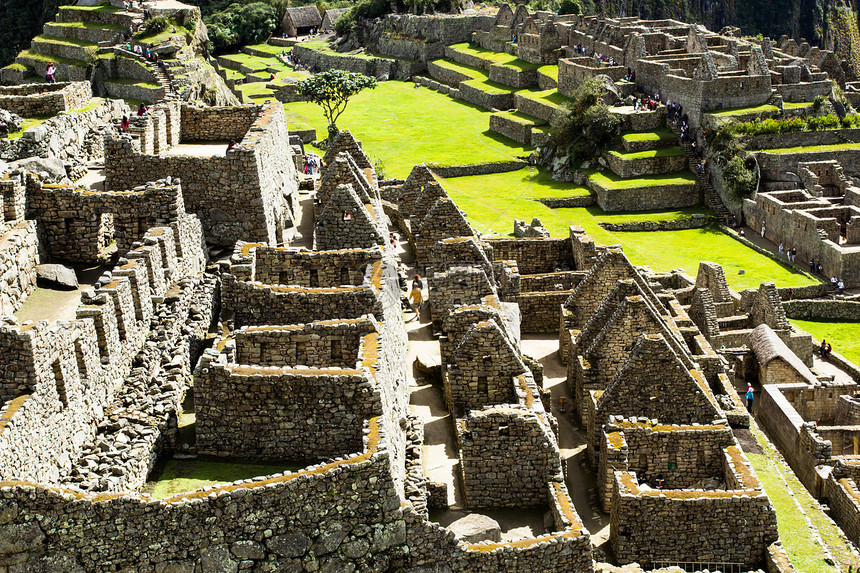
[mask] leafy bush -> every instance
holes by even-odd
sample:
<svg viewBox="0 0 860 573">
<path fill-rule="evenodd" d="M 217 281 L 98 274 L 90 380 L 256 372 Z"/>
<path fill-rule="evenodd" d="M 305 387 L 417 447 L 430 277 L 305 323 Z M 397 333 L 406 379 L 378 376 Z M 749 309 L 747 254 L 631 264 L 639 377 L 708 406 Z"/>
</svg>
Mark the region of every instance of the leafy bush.
<svg viewBox="0 0 860 573">
<path fill-rule="evenodd" d="M 757 183 L 757 178 L 755 170 L 750 168 L 744 160 L 738 155 L 734 155 L 726 164 L 723 168 L 723 179 L 729 189 L 741 197 L 747 197 L 755 191 Z"/>
<path fill-rule="evenodd" d="M 156 35 L 167 30 L 171 23 L 170 19 L 165 15 L 160 15 L 151 18 L 144 23 L 143 28 L 143 33 L 147 36 Z"/>
<path fill-rule="evenodd" d="M 556 129 L 552 142 L 561 150 L 566 150 L 572 165 L 577 166 L 582 162 L 593 159 L 599 154 L 599 150 L 618 135 L 621 121 L 617 115 L 613 114 L 602 100 L 604 88 L 599 81 L 593 79 L 586 82 L 573 94 L 568 113 L 552 126 Z"/>
<path fill-rule="evenodd" d="M 279 23 L 276 11 L 270 4 L 262 2 L 255 2 L 245 5 L 235 3 L 229 5 L 225 10 L 213 13 L 205 20 L 209 31 L 209 35 L 213 50 L 218 53 L 223 52 L 240 45 L 255 44 L 266 40 L 272 33 Z"/>
<path fill-rule="evenodd" d="M 558 15 L 577 14 L 582 14 L 582 7 L 578 0 L 561 0 L 558 5 Z"/>
</svg>

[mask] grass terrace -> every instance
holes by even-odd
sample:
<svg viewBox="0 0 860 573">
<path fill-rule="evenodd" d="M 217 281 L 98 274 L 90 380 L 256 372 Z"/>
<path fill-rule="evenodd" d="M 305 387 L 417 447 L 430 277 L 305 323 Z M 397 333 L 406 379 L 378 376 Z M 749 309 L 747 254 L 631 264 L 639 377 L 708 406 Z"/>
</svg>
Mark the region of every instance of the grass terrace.
<svg viewBox="0 0 860 573">
<path fill-rule="evenodd" d="M 814 102 L 783 102 L 783 110 L 792 110 L 803 109 L 807 108 L 812 107 Z"/>
<path fill-rule="evenodd" d="M 60 6 L 60 8 L 68 9 L 73 10 L 82 10 L 96 12 L 118 12 L 122 11 L 121 9 L 112 5 L 107 3 L 96 6 L 88 6 L 66 5 Z"/>
<path fill-rule="evenodd" d="M 487 80 L 468 80 L 461 83 L 475 88 L 483 92 L 491 94 L 498 95 L 516 92 L 517 90 L 499 83 Z"/>
<path fill-rule="evenodd" d="M 656 142 L 677 141 L 677 136 L 669 127 L 661 127 L 651 131 L 637 132 L 627 132 L 622 136 L 622 140 L 626 142 L 644 142 L 649 141 Z"/>
<path fill-rule="evenodd" d="M 86 22 L 78 21 L 80 22 L 50 22 L 52 27 L 74 28 L 83 29 L 111 30 L 121 32 L 126 30 L 126 28 L 117 24 Z"/>
<path fill-rule="evenodd" d="M 250 45 L 246 47 L 253 50 L 267 53 L 273 56 L 279 56 L 283 52 L 289 53 L 292 49 L 288 47 L 275 46 L 268 44 L 262 43 L 264 44 L 260 44 Z"/>
<path fill-rule="evenodd" d="M 834 350 L 855 364 L 860 364 L 860 322 L 852 322 L 829 320 L 801 320 L 791 319 L 790 321 L 793 325 L 806 331 L 818 340 L 826 339 L 833 346 Z"/>
<path fill-rule="evenodd" d="M 432 63 L 446 69 L 458 72 L 470 77 L 475 80 L 487 81 L 488 77 L 487 73 L 479 68 L 443 59 L 439 59 L 435 60 L 432 60 Z"/>
<path fill-rule="evenodd" d="M 674 146 L 672 147 L 665 147 L 656 149 L 637 152 L 626 152 L 613 150 L 609 150 L 608 153 L 623 160 L 632 160 L 653 158 L 666 157 L 673 157 L 684 156 L 685 154 L 684 150 L 679 146 Z"/>
<path fill-rule="evenodd" d="M 557 82 L 559 70 L 558 69 L 558 65 L 545 65 L 538 68 L 538 74 L 551 78 Z"/>
<path fill-rule="evenodd" d="M 114 84 L 129 85 L 133 85 L 145 88 L 152 89 L 158 89 L 161 87 L 158 83 L 142 81 L 130 78 L 113 78 L 105 81 L 105 83 Z"/>
<path fill-rule="evenodd" d="M 267 70 L 271 69 L 280 72 L 294 71 L 288 66 L 275 57 L 267 58 L 241 53 L 220 56 L 219 58 L 229 63 L 235 64 L 236 68 L 243 66 L 255 70 Z"/>
<path fill-rule="evenodd" d="M 779 148 L 762 150 L 758 153 L 779 154 L 800 154 L 843 151 L 860 150 L 860 143 L 840 143 L 836 144 L 813 146 L 805 146 L 786 148 Z"/>
<path fill-rule="evenodd" d="M 729 284 L 736 289 L 756 287 L 763 281 L 773 280 L 780 286 L 798 286 L 813 284 L 813 280 L 749 248 L 714 228 L 659 232 L 608 232 L 599 223 L 618 223 L 638 221 L 664 221 L 688 218 L 700 214 L 713 214 L 705 207 L 632 213 L 606 213 L 597 207 L 551 209 L 535 199 L 585 196 L 589 189 L 576 185 L 552 181 L 546 173 L 530 168 L 513 172 L 446 179 L 441 183 L 460 208 L 466 212 L 473 227 L 480 232 L 506 236 L 512 232 L 514 218 L 528 220 L 537 215 L 554 237 L 568 236 L 568 227 L 573 224 L 581 225 L 597 244 L 606 245 L 621 244 L 634 265 L 647 264 L 659 272 L 682 268 L 694 275 L 701 260 L 710 260 L 723 265 Z"/>
<path fill-rule="evenodd" d="M 711 110 L 704 113 L 719 118 L 731 118 L 738 117 L 753 116 L 767 113 L 770 114 L 780 112 L 779 108 L 773 105 L 763 104 L 764 105 L 724 109 L 720 110 Z"/>
<path fill-rule="evenodd" d="M 685 171 L 664 175 L 650 175 L 628 179 L 621 178 L 610 172 L 597 172 L 590 175 L 589 179 L 604 188 L 617 190 L 641 188 L 651 186 L 684 186 L 696 184 L 697 180 L 693 173 Z M 633 158 L 631 156 L 658 152 L 663 150 L 656 150 L 654 151 L 640 152 L 628 154 L 618 153 L 626 158 Z M 653 157 L 656 155 L 643 155 L 643 157 Z"/>
<path fill-rule="evenodd" d="M 176 24 L 172 19 L 167 28 L 161 32 L 157 33 L 149 34 L 142 32 L 134 36 L 135 41 L 151 45 L 157 45 L 168 41 L 172 38 L 178 36 L 185 38 L 190 37 L 191 33 L 185 28 Z"/>
<path fill-rule="evenodd" d="M 455 44 L 449 46 L 452 50 L 479 58 L 487 62 L 491 65 L 501 65 L 517 69 L 522 71 L 531 70 L 536 70 L 545 66 L 542 64 L 535 64 L 521 60 L 513 55 L 502 52 L 498 52 L 487 50 L 465 43 Z"/>
<path fill-rule="evenodd" d="M 511 111 L 496 112 L 494 115 L 502 117 L 520 124 L 534 127 L 546 123 L 542 120 L 518 111 L 511 112 Z"/>
<path fill-rule="evenodd" d="M 560 107 L 573 102 L 571 99 L 563 95 L 553 88 L 549 90 L 522 90 L 517 93 L 521 96 L 533 100 L 538 101 L 544 104 Z"/>
<path fill-rule="evenodd" d="M 87 68 L 88 62 L 66 58 L 38 53 L 30 50 L 26 50 L 19 53 L 19 58 L 24 58 L 46 63 L 50 62 L 54 62 L 58 64 L 63 64 L 71 66 Z"/>
<path fill-rule="evenodd" d="M 341 129 L 350 129 L 370 156 L 383 162 L 388 177 L 406 177 L 414 165 L 425 162 L 447 165 L 457 165 L 504 161 L 528 155 L 532 149 L 488 131 L 489 113 L 473 105 L 453 99 L 424 87 L 415 88 L 412 82 L 387 81 L 380 83 L 374 90 L 365 90 L 350 100 L 349 106 L 337 122 Z M 283 104 L 291 129 L 315 128 L 318 134 L 325 134 L 327 125 L 319 106 L 307 101 Z"/>
</svg>

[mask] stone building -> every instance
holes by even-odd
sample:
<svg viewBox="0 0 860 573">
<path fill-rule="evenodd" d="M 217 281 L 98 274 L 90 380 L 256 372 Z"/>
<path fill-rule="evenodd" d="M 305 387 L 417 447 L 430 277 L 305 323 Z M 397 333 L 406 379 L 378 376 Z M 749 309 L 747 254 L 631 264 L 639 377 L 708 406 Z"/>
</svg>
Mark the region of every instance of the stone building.
<svg viewBox="0 0 860 573">
<path fill-rule="evenodd" d="M 169 100 L 158 104 L 145 116 L 134 119 L 127 134 L 112 134 L 105 137 L 105 188 L 111 190 L 130 189 L 167 174 L 182 179 L 186 210 L 200 216 L 208 242 L 232 246 L 237 240 L 264 241 L 273 244 L 282 244 L 293 236 L 300 213 L 297 178 L 291 147 L 283 143 L 287 138 L 287 126 L 282 105 L 274 104 L 205 108 Z M 204 145 L 208 154 L 184 155 L 185 144 Z M 236 145 L 224 155 L 229 141 Z M 213 173 L 218 173 L 217 185 L 213 179 Z"/>
</svg>

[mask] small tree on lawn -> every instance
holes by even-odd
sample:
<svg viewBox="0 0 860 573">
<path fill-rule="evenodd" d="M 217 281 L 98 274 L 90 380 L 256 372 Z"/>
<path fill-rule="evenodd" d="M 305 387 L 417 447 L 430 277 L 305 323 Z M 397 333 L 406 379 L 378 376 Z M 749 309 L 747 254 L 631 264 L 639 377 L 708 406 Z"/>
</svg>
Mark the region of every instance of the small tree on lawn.
<svg viewBox="0 0 860 573">
<path fill-rule="evenodd" d="M 349 99 L 366 88 L 375 88 L 377 84 L 377 79 L 362 74 L 338 70 L 329 70 L 317 74 L 297 84 L 297 93 L 311 101 L 321 106 L 328 122 L 328 132 L 329 138 L 333 138 L 337 133 L 336 121 L 346 108 Z"/>
</svg>

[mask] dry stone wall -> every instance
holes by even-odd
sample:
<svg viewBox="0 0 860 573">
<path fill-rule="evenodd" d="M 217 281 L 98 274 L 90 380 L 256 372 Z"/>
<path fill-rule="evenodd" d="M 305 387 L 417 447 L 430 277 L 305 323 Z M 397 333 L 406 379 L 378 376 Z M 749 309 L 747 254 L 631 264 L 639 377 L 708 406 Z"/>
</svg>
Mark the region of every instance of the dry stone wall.
<svg viewBox="0 0 860 573">
<path fill-rule="evenodd" d="M 36 287 L 36 265 L 40 263 L 39 242 L 36 221 L 24 221 L 1 236 L 5 246 L 0 251 L 0 302 L 0 315 L 10 315 L 17 310 Z"/>
<path fill-rule="evenodd" d="M 0 86 L 0 108 L 27 118 L 53 116 L 85 106 L 92 98 L 92 89 L 89 82 L 65 82 L 52 84 L 31 84 L 11 86 Z"/>
</svg>

